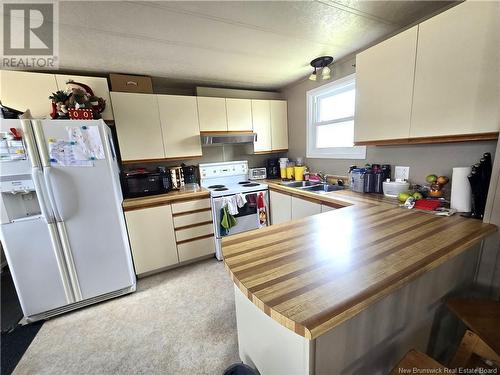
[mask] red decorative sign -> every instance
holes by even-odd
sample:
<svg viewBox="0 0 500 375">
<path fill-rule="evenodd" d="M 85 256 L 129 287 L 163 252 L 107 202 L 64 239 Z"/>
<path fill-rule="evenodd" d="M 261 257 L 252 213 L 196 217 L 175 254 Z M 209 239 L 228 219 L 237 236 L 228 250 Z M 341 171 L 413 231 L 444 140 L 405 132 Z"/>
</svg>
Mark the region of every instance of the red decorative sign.
<svg viewBox="0 0 500 375">
<path fill-rule="evenodd" d="M 70 119 L 81 120 L 92 120 L 93 118 L 93 110 L 91 109 L 69 109 L 69 115 Z"/>
</svg>

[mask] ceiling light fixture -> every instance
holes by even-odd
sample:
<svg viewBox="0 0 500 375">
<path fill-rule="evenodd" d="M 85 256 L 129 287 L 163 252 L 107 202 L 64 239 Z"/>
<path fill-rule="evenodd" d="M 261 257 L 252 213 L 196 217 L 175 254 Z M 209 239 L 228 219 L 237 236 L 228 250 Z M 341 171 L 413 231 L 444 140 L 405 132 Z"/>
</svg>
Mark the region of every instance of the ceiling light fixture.
<svg viewBox="0 0 500 375">
<path fill-rule="evenodd" d="M 330 65 L 333 61 L 333 57 L 329 56 L 323 56 L 316 58 L 311 61 L 310 64 L 314 69 L 314 72 L 309 76 L 309 80 L 316 81 L 317 79 L 317 69 L 321 69 L 321 77 L 323 80 L 327 80 L 331 78 L 331 69 L 327 66 Z"/>
</svg>

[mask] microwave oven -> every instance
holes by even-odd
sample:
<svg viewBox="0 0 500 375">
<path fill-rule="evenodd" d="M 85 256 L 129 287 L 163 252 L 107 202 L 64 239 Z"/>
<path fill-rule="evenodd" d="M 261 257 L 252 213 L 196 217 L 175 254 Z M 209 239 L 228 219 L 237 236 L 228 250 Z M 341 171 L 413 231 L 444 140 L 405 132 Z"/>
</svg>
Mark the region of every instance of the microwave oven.
<svg viewBox="0 0 500 375">
<path fill-rule="evenodd" d="M 169 172 L 163 168 L 160 168 L 156 171 L 148 171 L 144 169 L 139 169 L 123 172 L 122 184 L 125 197 L 129 198 L 152 195 L 161 194 L 166 193 L 171 190 L 171 185 Z"/>
</svg>

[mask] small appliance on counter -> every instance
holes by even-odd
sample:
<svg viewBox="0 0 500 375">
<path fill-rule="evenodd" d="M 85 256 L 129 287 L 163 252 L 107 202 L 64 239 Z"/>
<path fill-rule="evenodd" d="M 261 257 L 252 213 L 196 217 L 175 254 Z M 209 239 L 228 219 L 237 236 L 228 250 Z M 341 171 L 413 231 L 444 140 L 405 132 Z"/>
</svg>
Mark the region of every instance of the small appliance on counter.
<svg viewBox="0 0 500 375">
<path fill-rule="evenodd" d="M 163 194 L 171 190 L 171 183 L 169 173 L 167 169 L 163 167 L 159 167 L 154 171 L 149 171 L 145 168 L 141 168 L 125 171 L 122 172 L 122 179 L 124 197 L 129 198 L 152 195 Z"/>
<path fill-rule="evenodd" d="M 198 167 L 193 165 L 189 166 L 183 164 L 181 165 L 182 169 L 184 178 L 184 183 L 187 184 L 197 184 L 198 182 Z"/>
<path fill-rule="evenodd" d="M 249 171 L 249 179 L 253 180 L 266 179 L 268 175 L 267 168 L 263 167 L 259 168 L 250 168 Z M 278 177 L 274 177 L 272 178 L 276 178 Z"/>
<path fill-rule="evenodd" d="M 267 159 L 266 164 L 267 178 L 272 179 L 276 179 L 280 178 L 280 159 L 276 158 L 270 158 L 272 159 Z"/>
<path fill-rule="evenodd" d="M 170 168 L 170 174 L 172 189 L 178 190 L 184 187 L 185 183 L 184 176 L 184 174 L 182 166 L 176 166 Z"/>
</svg>

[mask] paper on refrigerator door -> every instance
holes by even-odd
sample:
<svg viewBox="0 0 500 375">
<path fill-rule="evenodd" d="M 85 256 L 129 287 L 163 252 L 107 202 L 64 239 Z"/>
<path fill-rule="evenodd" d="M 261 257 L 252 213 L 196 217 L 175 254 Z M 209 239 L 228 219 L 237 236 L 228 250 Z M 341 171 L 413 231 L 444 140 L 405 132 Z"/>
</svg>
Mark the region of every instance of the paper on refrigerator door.
<svg viewBox="0 0 500 375">
<path fill-rule="evenodd" d="M 67 127 L 68 132 L 70 141 L 75 142 L 76 147 L 80 148 L 80 155 L 82 155 L 82 160 L 96 160 L 105 159 L 104 151 L 100 136 L 98 126 L 74 126 L 72 127 Z"/>
<path fill-rule="evenodd" d="M 48 143 L 49 145 L 49 157 L 52 164 L 62 166 L 71 166 L 90 167 L 94 166 L 92 160 L 82 160 L 85 156 L 81 154 L 81 150 L 78 146 L 77 148 L 75 143 L 70 141 L 53 139 L 49 139 Z"/>
</svg>

